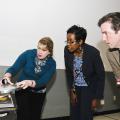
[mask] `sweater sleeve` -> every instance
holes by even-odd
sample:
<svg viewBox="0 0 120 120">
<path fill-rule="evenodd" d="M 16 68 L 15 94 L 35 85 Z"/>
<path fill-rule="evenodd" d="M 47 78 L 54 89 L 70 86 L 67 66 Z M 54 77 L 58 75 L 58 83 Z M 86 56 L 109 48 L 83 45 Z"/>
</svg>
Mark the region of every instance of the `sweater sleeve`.
<svg viewBox="0 0 120 120">
<path fill-rule="evenodd" d="M 21 70 L 21 67 L 22 69 L 26 62 L 26 57 L 27 51 L 26 51 L 24 52 L 20 55 L 18 57 L 12 66 L 7 69 L 6 73 L 11 73 L 13 77 L 14 76 Z"/>
</svg>

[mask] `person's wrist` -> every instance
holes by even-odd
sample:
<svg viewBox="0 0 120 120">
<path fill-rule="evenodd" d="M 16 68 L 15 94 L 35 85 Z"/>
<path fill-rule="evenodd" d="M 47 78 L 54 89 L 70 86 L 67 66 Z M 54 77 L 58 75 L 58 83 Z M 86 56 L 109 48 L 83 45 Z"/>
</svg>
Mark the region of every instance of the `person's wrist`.
<svg viewBox="0 0 120 120">
<path fill-rule="evenodd" d="M 31 80 L 30 86 L 33 87 L 35 87 L 35 81 Z"/>
</svg>

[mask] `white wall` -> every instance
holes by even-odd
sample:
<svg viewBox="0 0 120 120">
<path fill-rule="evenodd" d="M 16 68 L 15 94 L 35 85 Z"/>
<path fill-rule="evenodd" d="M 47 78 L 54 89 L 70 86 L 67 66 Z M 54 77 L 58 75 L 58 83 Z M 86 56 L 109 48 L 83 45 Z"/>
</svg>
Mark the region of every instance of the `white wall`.
<svg viewBox="0 0 120 120">
<path fill-rule="evenodd" d="M 57 68 L 60 69 L 64 69 L 64 48 L 65 44 L 64 42 L 66 39 L 66 30 L 71 26 L 75 24 L 78 24 L 86 28 L 88 32 L 87 43 L 91 44 L 95 46 L 102 51 L 101 55 L 103 59 L 106 70 L 111 70 L 111 69 L 105 56 L 105 52 L 103 52 L 105 50 L 105 46 L 101 43 L 101 37 L 100 30 L 97 25 L 98 19 L 109 12 L 118 11 L 120 11 L 120 0 L 1 0 L 0 3 L 0 57 L 0 65 L 12 65 L 12 64 L 20 53 L 27 49 L 35 48 L 39 39 L 42 37 L 46 36 L 50 36 L 54 41 L 55 45 L 54 50 L 54 56 L 57 62 Z"/>
</svg>

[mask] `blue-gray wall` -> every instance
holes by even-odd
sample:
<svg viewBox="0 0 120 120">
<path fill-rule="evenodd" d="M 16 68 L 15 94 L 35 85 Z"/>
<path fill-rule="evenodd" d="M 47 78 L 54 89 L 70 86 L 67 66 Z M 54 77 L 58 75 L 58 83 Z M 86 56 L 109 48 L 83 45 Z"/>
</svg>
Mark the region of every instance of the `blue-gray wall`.
<svg viewBox="0 0 120 120">
<path fill-rule="evenodd" d="M 61 69 L 57 69 L 56 75 L 55 75 L 51 81 L 48 86 L 47 96 L 44 108 L 42 117 L 45 118 L 53 118 L 58 117 L 69 116 L 69 98 L 68 94 L 66 81 L 65 76 L 65 70 Z M 104 111 L 115 110 L 120 109 L 120 89 L 116 87 L 113 74 L 112 72 L 106 72 L 106 79 L 104 95 L 105 95 L 105 103 L 103 107 L 97 110 L 98 111 Z M 4 71 L 8 68 L 4 66 L 0 66 L 0 76 L 1 78 L 4 73 Z M 113 99 L 116 97 L 116 100 Z"/>
</svg>

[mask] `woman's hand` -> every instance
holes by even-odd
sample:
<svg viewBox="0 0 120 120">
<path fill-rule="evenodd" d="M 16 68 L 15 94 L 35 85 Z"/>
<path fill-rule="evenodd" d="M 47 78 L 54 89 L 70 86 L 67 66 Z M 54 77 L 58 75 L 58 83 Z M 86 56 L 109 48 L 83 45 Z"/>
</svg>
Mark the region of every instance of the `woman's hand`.
<svg viewBox="0 0 120 120">
<path fill-rule="evenodd" d="M 7 84 L 13 85 L 13 83 L 11 81 L 11 76 L 13 76 L 9 73 L 6 73 L 0 81 L 0 86 Z"/>
<path fill-rule="evenodd" d="M 92 102 L 92 109 L 96 109 L 97 107 L 97 99 L 93 99 Z"/>
<path fill-rule="evenodd" d="M 102 98 L 101 100 L 97 99 L 93 99 L 92 102 L 92 109 L 94 109 L 95 111 L 95 109 L 103 106 L 104 104 L 104 100 Z"/>
<path fill-rule="evenodd" d="M 34 80 L 24 80 L 15 84 L 18 86 L 16 87 L 20 88 L 25 89 L 29 87 L 33 87 L 34 88 L 36 84 Z"/>
<path fill-rule="evenodd" d="M 77 101 L 77 96 L 75 90 L 71 89 L 70 92 L 70 101 L 73 106 L 76 105 Z"/>
</svg>

